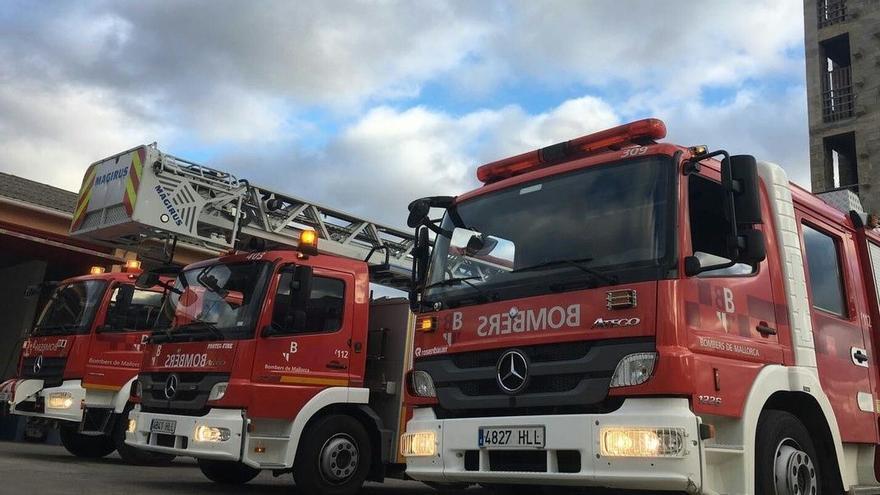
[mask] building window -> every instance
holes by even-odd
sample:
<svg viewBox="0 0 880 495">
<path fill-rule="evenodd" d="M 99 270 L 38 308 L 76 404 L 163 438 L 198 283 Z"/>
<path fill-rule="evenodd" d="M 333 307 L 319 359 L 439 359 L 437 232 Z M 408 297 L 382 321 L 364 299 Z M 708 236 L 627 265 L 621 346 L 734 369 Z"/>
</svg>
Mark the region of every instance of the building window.
<svg viewBox="0 0 880 495">
<path fill-rule="evenodd" d="M 843 189 L 849 189 L 856 193 L 859 193 L 859 179 L 855 137 L 854 131 L 823 138 L 823 143 L 825 159 L 825 178 L 826 190 Z"/>
<path fill-rule="evenodd" d="M 818 28 L 821 28 L 845 21 L 846 19 L 846 0 L 817 0 L 818 14 Z"/>
<path fill-rule="evenodd" d="M 850 47 L 848 33 L 820 43 L 821 60 L 823 60 L 821 70 L 821 82 L 823 102 L 822 113 L 824 122 L 835 122 L 852 117 L 854 112 L 854 96 L 852 82 Z"/>
</svg>

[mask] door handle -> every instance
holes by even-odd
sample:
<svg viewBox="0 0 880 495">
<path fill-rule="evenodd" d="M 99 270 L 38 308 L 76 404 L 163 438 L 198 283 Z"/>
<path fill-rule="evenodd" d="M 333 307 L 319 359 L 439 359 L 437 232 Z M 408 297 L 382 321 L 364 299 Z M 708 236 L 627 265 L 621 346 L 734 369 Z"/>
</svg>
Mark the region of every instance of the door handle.
<svg viewBox="0 0 880 495">
<path fill-rule="evenodd" d="M 770 335 L 776 335 L 778 331 L 774 328 L 769 326 L 766 322 L 762 321 L 756 326 L 756 330 L 760 333 L 765 336 Z"/>
<path fill-rule="evenodd" d="M 851 347 L 851 355 L 853 363 L 857 366 L 864 367 L 869 367 L 868 361 L 869 357 L 865 349 L 855 347 Z"/>
</svg>

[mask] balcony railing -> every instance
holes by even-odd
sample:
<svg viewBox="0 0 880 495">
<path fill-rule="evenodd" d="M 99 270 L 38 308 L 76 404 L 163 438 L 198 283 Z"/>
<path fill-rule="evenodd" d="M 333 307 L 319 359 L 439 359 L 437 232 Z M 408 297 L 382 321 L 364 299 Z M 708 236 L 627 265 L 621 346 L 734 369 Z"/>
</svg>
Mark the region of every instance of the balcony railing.
<svg viewBox="0 0 880 495">
<path fill-rule="evenodd" d="M 852 117 L 854 108 L 854 95 L 852 86 L 851 67 L 846 66 L 836 68 L 823 74 L 822 83 L 823 105 L 823 122 L 834 122 Z"/>
<path fill-rule="evenodd" d="M 818 27 L 821 28 L 845 21 L 846 19 L 846 0 L 817 0 L 818 14 Z"/>
</svg>

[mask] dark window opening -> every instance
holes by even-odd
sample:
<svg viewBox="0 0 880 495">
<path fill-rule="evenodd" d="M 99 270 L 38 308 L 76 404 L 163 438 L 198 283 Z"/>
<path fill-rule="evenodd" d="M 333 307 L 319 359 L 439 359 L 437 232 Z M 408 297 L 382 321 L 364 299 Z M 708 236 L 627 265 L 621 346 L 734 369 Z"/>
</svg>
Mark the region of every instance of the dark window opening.
<svg viewBox="0 0 880 495">
<path fill-rule="evenodd" d="M 689 200 L 689 213 L 693 255 L 697 257 L 704 267 L 726 263 L 730 261 L 726 248 L 727 236 L 730 228 L 725 216 L 724 205 L 724 191 L 720 183 L 693 174 L 689 180 L 688 188 Z M 702 272 L 699 276 L 722 276 L 745 275 L 754 273 L 756 266 L 738 263 L 730 267 Z"/>
<path fill-rule="evenodd" d="M 852 117 L 854 108 L 854 97 L 852 81 L 850 47 L 848 34 L 843 34 L 820 43 L 820 55 L 823 62 L 821 69 L 823 104 L 823 122 L 833 122 Z"/>
<path fill-rule="evenodd" d="M 813 307 L 820 310 L 844 317 L 846 316 L 846 309 L 838 246 L 838 244 L 833 237 L 803 224 L 803 233 L 805 254 L 807 262 Z"/>
<path fill-rule="evenodd" d="M 817 0 L 818 16 L 818 28 L 821 28 L 845 21 L 847 17 L 846 0 Z"/>
<path fill-rule="evenodd" d="M 341 280 L 326 277 L 314 276 L 311 285 L 311 291 L 305 308 L 291 308 L 291 301 L 292 295 L 290 285 L 293 274 L 289 272 L 284 272 L 281 277 L 275 299 L 274 304 L 272 325 L 276 330 L 275 334 L 289 334 L 335 332 L 341 328 L 344 305 L 345 283 Z M 302 317 L 298 318 L 294 315 L 298 311 L 304 313 Z"/>
<path fill-rule="evenodd" d="M 831 189 L 837 189 L 846 188 L 858 193 L 859 183 L 858 167 L 856 150 L 855 133 L 850 131 L 849 133 L 826 137 L 823 141 L 825 153 L 825 178 L 826 184 L 831 184 Z"/>
</svg>

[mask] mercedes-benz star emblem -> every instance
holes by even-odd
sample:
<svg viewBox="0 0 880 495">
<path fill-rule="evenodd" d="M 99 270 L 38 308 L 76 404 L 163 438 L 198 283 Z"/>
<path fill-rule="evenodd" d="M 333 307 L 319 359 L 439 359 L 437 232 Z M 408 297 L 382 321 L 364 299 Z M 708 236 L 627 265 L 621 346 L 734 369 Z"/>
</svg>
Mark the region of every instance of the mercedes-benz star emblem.
<svg viewBox="0 0 880 495">
<path fill-rule="evenodd" d="M 40 372 L 42 368 L 43 361 L 43 357 L 42 355 L 38 355 L 35 360 L 33 364 L 33 372 L 35 375 L 40 373 Z"/>
<path fill-rule="evenodd" d="M 503 354 L 499 359 L 496 368 L 496 376 L 499 387 L 505 392 L 509 394 L 515 394 L 523 390 L 528 382 L 528 361 L 523 353 L 517 350 L 509 350 Z"/>
<path fill-rule="evenodd" d="M 166 398 L 170 400 L 174 398 L 176 394 L 179 383 L 179 379 L 176 374 L 172 374 L 167 378 L 164 390 L 164 394 Z"/>
</svg>

